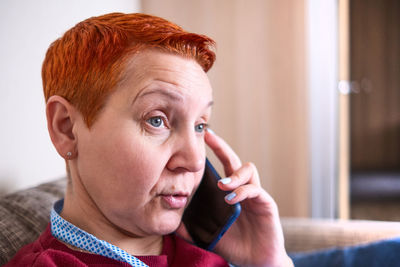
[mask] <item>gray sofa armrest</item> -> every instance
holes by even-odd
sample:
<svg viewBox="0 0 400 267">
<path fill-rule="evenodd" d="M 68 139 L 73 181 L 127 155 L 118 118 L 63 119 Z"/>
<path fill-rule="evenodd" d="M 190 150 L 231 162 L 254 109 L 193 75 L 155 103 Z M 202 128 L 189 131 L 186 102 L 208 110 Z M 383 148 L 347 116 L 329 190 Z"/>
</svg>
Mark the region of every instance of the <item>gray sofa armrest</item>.
<svg viewBox="0 0 400 267">
<path fill-rule="evenodd" d="M 49 221 L 50 211 L 53 203 L 57 200 L 63 197 L 66 184 L 66 178 L 40 185 L 36 187 L 23 190 L 10 194 L 4 196 L 0 198 L 0 266 L 9 261 L 21 247 L 34 241 L 45 229 Z"/>
</svg>

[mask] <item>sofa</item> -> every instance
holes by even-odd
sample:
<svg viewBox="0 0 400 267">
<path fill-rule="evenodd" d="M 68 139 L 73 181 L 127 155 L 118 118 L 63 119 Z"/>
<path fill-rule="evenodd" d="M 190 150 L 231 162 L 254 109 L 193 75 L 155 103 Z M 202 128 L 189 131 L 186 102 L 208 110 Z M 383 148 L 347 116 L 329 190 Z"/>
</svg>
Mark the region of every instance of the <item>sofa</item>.
<svg viewBox="0 0 400 267">
<path fill-rule="evenodd" d="M 52 204 L 63 196 L 66 185 L 66 179 L 60 179 L 0 197 L 0 266 L 7 262 L 22 246 L 31 242 L 36 239 L 45 228 L 49 221 L 49 215 Z M 289 253 L 311 253 L 332 248 L 353 246 L 363 244 L 367 244 L 400 236 L 400 223 L 396 222 L 354 221 L 329 220 L 302 218 L 282 218 L 282 222 L 285 238 L 285 245 Z"/>
</svg>

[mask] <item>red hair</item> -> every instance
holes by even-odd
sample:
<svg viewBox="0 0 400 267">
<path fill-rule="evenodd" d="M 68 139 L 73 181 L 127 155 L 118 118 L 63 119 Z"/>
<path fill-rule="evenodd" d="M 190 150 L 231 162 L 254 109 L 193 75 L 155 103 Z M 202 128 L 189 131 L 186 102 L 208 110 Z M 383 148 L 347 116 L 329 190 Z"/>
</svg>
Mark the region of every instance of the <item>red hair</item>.
<svg viewBox="0 0 400 267">
<path fill-rule="evenodd" d="M 215 43 L 212 39 L 206 36 L 187 32 L 178 26 L 164 19 L 150 15 L 138 14 L 111 13 L 101 16 L 90 18 L 79 23 L 50 45 L 42 67 L 42 76 L 44 92 L 46 103 L 51 95 L 58 95 L 63 97 L 76 107 L 81 113 L 88 127 L 94 123 L 97 115 L 102 108 L 108 96 L 115 90 L 116 86 L 123 76 L 128 59 L 137 52 L 144 49 L 153 48 L 170 53 L 193 59 L 207 72 L 212 66 L 215 60 L 215 55 L 213 51 Z"/>
</svg>

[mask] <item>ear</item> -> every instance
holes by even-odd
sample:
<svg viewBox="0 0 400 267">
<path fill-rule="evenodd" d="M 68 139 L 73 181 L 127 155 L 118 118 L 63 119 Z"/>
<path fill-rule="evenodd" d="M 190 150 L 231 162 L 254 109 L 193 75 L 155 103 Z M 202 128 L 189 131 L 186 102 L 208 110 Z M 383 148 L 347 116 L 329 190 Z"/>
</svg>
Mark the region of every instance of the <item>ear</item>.
<svg viewBox="0 0 400 267">
<path fill-rule="evenodd" d="M 75 135 L 73 130 L 76 117 L 78 113 L 75 108 L 67 100 L 60 96 L 54 95 L 49 98 L 46 105 L 46 109 L 47 123 L 49 134 L 53 144 L 60 155 L 67 160 L 70 160 L 77 156 L 77 151 L 76 147 L 77 143 L 77 139 Z"/>
</svg>

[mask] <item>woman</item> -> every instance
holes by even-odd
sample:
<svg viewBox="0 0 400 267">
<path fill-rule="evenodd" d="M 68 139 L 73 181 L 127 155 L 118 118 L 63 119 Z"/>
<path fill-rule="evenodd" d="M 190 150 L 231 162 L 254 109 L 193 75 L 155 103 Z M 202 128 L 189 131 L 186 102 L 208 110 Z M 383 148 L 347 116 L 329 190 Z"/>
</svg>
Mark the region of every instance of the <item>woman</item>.
<svg viewBox="0 0 400 267">
<path fill-rule="evenodd" d="M 257 171 L 253 164 L 242 164 L 239 158 L 221 138 L 206 129 L 211 115 L 212 90 L 206 73 L 214 63 L 213 42 L 209 37 L 186 32 L 179 27 L 163 19 L 149 15 L 114 13 L 88 19 L 76 25 L 50 46 L 43 64 L 42 74 L 49 134 L 56 150 L 66 161 L 69 182 L 64 200 L 56 203 L 51 215 L 51 224 L 37 241 L 22 249 L 7 266 L 86 266 L 90 265 L 153 266 L 227 266 L 227 262 L 241 266 L 293 266 L 286 253 L 277 208 L 272 198 L 261 188 Z M 189 243 L 190 237 L 181 221 L 183 212 L 201 180 L 205 164 L 205 143 L 211 148 L 222 162 L 227 177 L 217 184 L 222 191 L 233 191 L 225 200 L 230 204 L 242 202 L 242 214 L 217 245 L 214 253 L 203 250 Z"/>
</svg>

